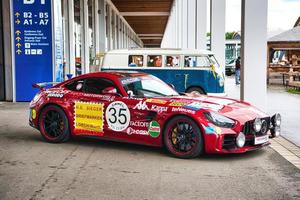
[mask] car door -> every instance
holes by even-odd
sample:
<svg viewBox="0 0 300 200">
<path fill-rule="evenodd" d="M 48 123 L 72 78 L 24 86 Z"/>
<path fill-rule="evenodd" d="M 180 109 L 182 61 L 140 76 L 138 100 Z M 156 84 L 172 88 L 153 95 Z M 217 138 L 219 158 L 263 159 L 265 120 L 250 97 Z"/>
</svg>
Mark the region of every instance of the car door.
<svg viewBox="0 0 300 200">
<path fill-rule="evenodd" d="M 110 102 L 114 101 L 115 95 L 104 94 L 102 93 L 105 88 L 110 87 L 115 87 L 115 84 L 111 80 L 104 78 L 91 77 L 75 81 L 76 82 L 68 84 L 66 87 L 73 91 L 68 94 L 69 103 L 72 107 L 72 113 L 73 111 L 72 119 L 70 123 L 72 125 L 71 129 L 75 135 L 85 135 L 100 136 L 104 136 L 105 128 L 106 125 L 104 117 L 105 115 L 105 109 L 109 104 Z"/>
</svg>

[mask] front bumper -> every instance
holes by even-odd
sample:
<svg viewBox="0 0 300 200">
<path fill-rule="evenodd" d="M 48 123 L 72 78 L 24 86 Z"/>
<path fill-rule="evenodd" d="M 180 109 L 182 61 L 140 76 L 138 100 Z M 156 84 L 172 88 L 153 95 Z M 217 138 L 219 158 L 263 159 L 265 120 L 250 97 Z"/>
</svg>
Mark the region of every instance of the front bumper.
<svg viewBox="0 0 300 200">
<path fill-rule="evenodd" d="M 237 136 L 237 134 L 212 134 L 210 135 L 206 135 L 205 138 L 205 149 L 206 153 L 215 153 L 219 154 L 230 153 L 244 153 L 248 151 L 250 151 L 257 150 L 270 145 L 270 142 L 268 141 L 264 143 L 255 145 L 254 142 L 254 137 L 252 136 L 246 136 L 246 142 L 244 146 L 245 147 L 238 148 L 235 140 Z"/>
<path fill-rule="evenodd" d="M 208 153 L 243 153 L 249 151 L 260 149 L 269 145 L 270 145 L 269 139 L 272 134 L 270 134 L 273 128 L 274 128 L 272 120 L 270 117 L 265 117 L 260 119 L 264 121 L 268 124 L 264 127 L 267 127 L 256 133 L 253 129 L 253 120 L 248 121 L 242 125 L 238 128 L 232 129 L 224 128 L 220 129 L 219 134 L 217 133 L 209 134 L 205 134 L 205 151 Z M 244 133 L 245 137 L 245 143 L 243 147 L 238 147 L 236 143 L 236 138 L 240 132 Z"/>
</svg>

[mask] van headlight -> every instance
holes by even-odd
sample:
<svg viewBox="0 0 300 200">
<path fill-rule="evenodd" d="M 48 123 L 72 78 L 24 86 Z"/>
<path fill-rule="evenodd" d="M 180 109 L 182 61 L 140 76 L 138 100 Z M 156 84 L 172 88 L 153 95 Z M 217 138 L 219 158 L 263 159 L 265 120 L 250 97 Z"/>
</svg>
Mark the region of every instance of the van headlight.
<svg viewBox="0 0 300 200">
<path fill-rule="evenodd" d="M 206 112 L 208 113 L 204 113 L 205 117 L 211 122 L 215 125 L 219 127 L 230 128 L 231 128 L 235 125 L 235 121 L 224 116 L 213 112 Z"/>
<path fill-rule="evenodd" d="M 253 128 L 255 132 L 259 132 L 260 131 L 262 127 L 262 123 L 261 119 L 257 118 L 254 120 L 253 127 Z"/>
<path fill-rule="evenodd" d="M 219 79 L 219 86 L 222 86 L 220 87 L 224 86 L 224 80 L 221 76 Z"/>
</svg>

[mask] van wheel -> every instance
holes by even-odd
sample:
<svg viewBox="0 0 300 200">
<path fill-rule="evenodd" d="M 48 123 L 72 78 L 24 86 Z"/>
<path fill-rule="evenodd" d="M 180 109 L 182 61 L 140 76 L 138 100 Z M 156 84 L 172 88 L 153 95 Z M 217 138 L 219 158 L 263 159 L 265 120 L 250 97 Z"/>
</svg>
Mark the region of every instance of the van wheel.
<svg viewBox="0 0 300 200">
<path fill-rule="evenodd" d="M 197 87 L 192 87 L 188 89 L 187 92 L 187 93 L 198 94 L 206 94 L 201 88 Z"/>
</svg>

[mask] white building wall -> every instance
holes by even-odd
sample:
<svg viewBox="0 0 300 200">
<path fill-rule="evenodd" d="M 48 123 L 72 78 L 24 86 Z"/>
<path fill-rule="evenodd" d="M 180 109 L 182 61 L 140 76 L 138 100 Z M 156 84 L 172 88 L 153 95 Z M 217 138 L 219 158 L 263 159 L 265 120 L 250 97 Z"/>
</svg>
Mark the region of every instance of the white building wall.
<svg viewBox="0 0 300 200">
<path fill-rule="evenodd" d="M 161 47 L 166 48 L 179 48 L 202 49 L 206 49 L 206 35 L 207 29 L 206 31 L 207 9 L 207 0 L 174 0 L 173 6 L 171 10 L 169 18 L 162 41 Z"/>
<path fill-rule="evenodd" d="M 263 110 L 266 111 L 267 87 L 266 77 L 267 67 L 267 18 L 268 0 L 242 0 L 242 44 L 241 53 L 242 57 L 241 78 L 241 99 L 250 102 L 254 105 Z"/>
<path fill-rule="evenodd" d="M 210 9 L 211 21 L 210 19 L 211 45 L 211 49 L 215 54 L 215 56 L 223 70 L 223 71 L 225 75 L 225 14 L 226 4 L 225 0 L 211 0 L 210 2 L 211 4 Z"/>
</svg>

